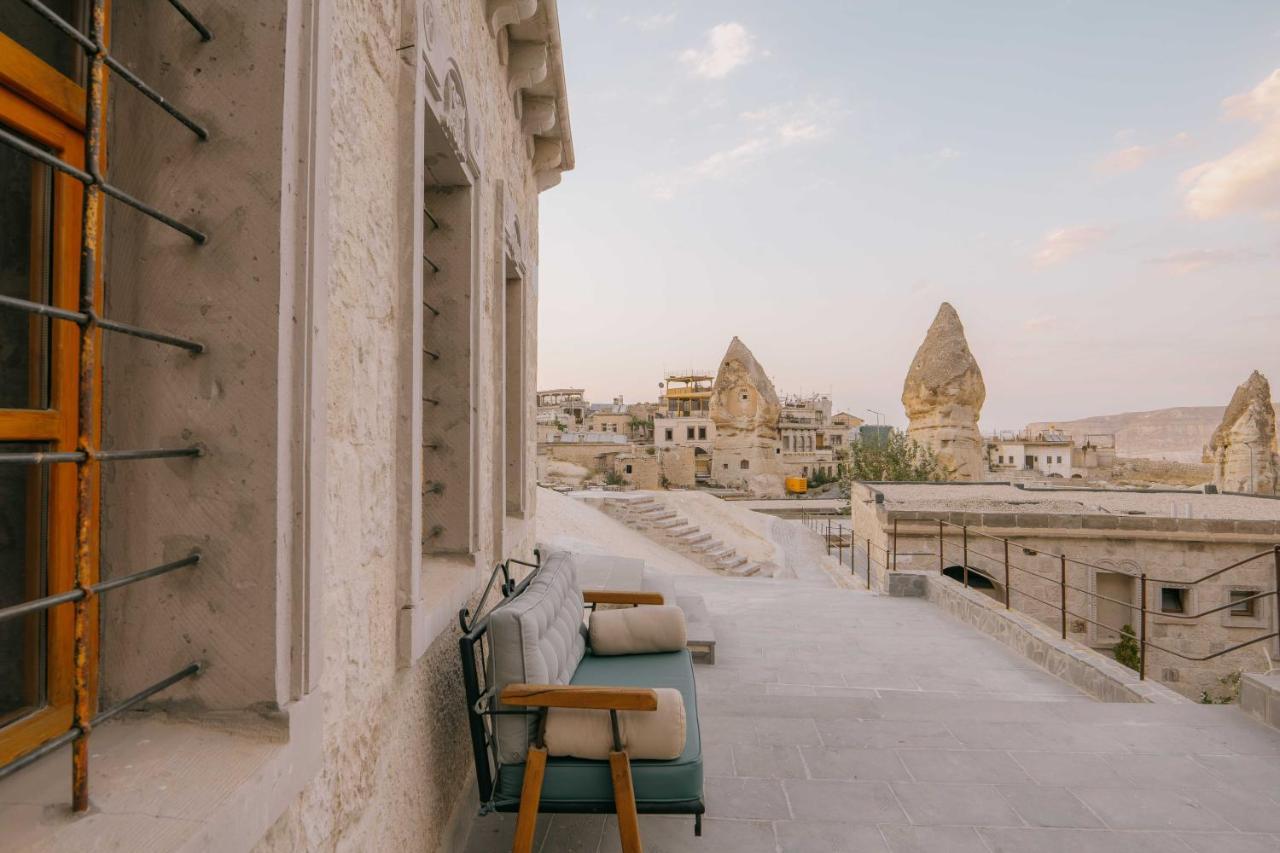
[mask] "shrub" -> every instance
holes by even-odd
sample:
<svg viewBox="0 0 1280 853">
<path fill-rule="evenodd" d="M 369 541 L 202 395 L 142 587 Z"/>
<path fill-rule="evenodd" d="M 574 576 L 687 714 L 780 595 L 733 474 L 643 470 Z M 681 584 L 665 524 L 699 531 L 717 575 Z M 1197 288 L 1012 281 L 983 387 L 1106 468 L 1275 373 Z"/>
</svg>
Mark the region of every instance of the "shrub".
<svg viewBox="0 0 1280 853">
<path fill-rule="evenodd" d="M 901 481 L 934 482 L 947 480 L 951 474 L 931 449 L 912 439 L 903 432 L 895 430 L 887 433 L 883 438 L 855 441 L 849 448 L 850 459 L 843 478 L 846 485 L 851 481 Z"/>
<path fill-rule="evenodd" d="M 1121 630 L 1121 638 L 1114 650 L 1115 659 L 1124 666 L 1137 671 L 1140 665 L 1140 652 L 1133 626 L 1125 623 Z"/>
</svg>

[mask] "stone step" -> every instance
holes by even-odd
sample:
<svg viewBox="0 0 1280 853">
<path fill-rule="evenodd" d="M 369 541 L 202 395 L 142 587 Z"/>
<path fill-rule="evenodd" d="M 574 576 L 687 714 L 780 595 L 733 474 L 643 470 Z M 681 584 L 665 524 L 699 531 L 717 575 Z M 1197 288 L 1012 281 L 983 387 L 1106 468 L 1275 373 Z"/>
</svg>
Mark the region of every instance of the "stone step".
<svg viewBox="0 0 1280 853">
<path fill-rule="evenodd" d="M 701 529 L 687 523 L 685 525 L 673 528 L 670 528 L 665 531 L 667 536 L 678 540 L 698 532 Z"/>
<path fill-rule="evenodd" d="M 681 527 L 687 524 L 685 519 L 677 517 L 657 521 L 652 525 L 655 529 L 666 530 Z"/>
<path fill-rule="evenodd" d="M 731 556 L 720 560 L 717 565 L 723 570 L 728 571 L 743 565 L 749 562 L 745 556 Z"/>
<path fill-rule="evenodd" d="M 666 511 L 648 517 L 646 520 L 651 521 L 664 521 L 677 518 L 677 514 L 673 511 Z"/>
<path fill-rule="evenodd" d="M 636 515 L 645 516 L 662 512 L 666 508 L 661 504 L 654 503 L 653 505 L 636 511 L 633 513 Z"/>
<path fill-rule="evenodd" d="M 632 499 L 626 502 L 632 507 L 635 507 L 645 505 L 651 505 L 656 503 L 655 498 L 651 496 Z"/>
<path fill-rule="evenodd" d="M 726 559 L 736 554 L 736 550 L 732 548 L 726 547 L 722 544 L 720 548 L 706 552 L 706 556 L 715 560 L 721 560 Z"/>
<path fill-rule="evenodd" d="M 744 558 L 742 562 L 726 570 L 727 574 L 734 577 L 749 577 L 759 574 L 761 570 L 760 564 L 747 561 Z"/>
<path fill-rule="evenodd" d="M 712 540 L 692 545 L 689 550 L 696 553 L 705 554 L 724 547 L 721 541 L 712 539 Z"/>
<path fill-rule="evenodd" d="M 684 540 L 684 544 L 687 546 L 692 546 L 711 541 L 711 534 L 707 533 L 698 533 L 698 534 Z"/>
</svg>

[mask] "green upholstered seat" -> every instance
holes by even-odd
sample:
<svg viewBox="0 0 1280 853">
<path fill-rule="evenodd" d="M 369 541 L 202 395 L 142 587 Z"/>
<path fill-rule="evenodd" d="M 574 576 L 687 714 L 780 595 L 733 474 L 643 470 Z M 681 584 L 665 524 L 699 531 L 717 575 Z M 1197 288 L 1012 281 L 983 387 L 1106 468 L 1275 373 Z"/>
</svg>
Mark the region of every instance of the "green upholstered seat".
<svg viewBox="0 0 1280 853">
<path fill-rule="evenodd" d="M 674 687 L 682 693 L 686 714 L 686 744 L 681 756 L 668 761 L 632 760 L 631 765 L 637 809 L 641 812 L 702 813 L 703 770 L 694 674 L 691 655 L 686 649 L 678 652 L 602 657 L 585 654 L 571 679 L 571 684 L 652 687 Z M 614 807 L 612 786 L 608 762 L 565 758 L 549 758 L 541 796 L 541 810 L 548 812 L 612 812 Z M 500 811 L 518 810 L 524 767 L 523 763 L 505 765 L 499 768 L 493 806 Z"/>
</svg>

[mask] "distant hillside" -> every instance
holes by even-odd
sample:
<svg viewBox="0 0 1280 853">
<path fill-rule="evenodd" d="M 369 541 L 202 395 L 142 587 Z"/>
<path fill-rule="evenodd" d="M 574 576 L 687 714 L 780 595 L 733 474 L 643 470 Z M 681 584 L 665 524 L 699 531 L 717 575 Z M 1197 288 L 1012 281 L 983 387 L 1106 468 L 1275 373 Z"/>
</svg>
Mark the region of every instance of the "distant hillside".
<svg viewBox="0 0 1280 853">
<path fill-rule="evenodd" d="M 1204 448 L 1223 417 L 1225 406 L 1197 406 L 1099 416 L 1067 421 L 1047 421 L 1028 424 L 1027 431 L 1034 432 L 1054 427 L 1070 433 L 1078 442 L 1082 442 L 1087 434 L 1114 433 L 1119 456 L 1189 462 L 1199 462 Z"/>
</svg>

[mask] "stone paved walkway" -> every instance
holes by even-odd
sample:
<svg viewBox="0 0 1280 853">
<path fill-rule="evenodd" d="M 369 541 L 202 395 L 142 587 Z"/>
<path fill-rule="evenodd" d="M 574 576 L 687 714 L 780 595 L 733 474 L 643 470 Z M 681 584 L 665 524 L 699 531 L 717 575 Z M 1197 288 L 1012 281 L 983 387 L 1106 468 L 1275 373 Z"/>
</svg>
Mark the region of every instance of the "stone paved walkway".
<svg viewBox="0 0 1280 853">
<path fill-rule="evenodd" d="M 717 664 L 697 670 L 705 760 L 707 812 L 702 839 L 694 838 L 692 818 L 641 817 L 646 853 L 788 853 L 948 851 L 959 853 L 1275 853 L 1280 850 L 1280 734 L 1227 707 L 1099 704 L 922 600 L 896 599 L 792 581 L 680 577 L 677 588 L 704 594 L 719 638 Z M 539 823 L 542 853 L 607 853 L 620 849 L 613 816 L 542 816 Z M 510 850 L 511 817 L 493 815 L 475 821 L 468 852 Z"/>
</svg>

